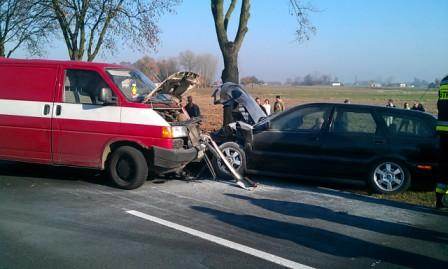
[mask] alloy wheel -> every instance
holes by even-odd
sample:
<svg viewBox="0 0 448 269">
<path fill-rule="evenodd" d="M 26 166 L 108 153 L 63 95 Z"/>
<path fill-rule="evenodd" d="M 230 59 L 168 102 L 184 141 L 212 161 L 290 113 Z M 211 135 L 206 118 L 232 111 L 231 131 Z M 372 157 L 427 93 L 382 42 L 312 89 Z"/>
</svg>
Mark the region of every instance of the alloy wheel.
<svg viewBox="0 0 448 269">
<path fill-rule="evenodd" d="M 395 191 L 401 187 L 405 182 L 405 173 L 402 167 L 396 163 L 390 162 L 383 162 L 376 167 L 373 174 L 373 178 L 374 182 L 378 188 L 385 192 L 391 192 Z"/>
</svg>

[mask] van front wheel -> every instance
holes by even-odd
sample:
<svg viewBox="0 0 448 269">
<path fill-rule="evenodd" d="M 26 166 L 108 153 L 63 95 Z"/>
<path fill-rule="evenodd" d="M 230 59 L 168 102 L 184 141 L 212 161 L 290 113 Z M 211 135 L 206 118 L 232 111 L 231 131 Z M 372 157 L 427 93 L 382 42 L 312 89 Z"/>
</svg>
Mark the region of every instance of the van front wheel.
<svg viewBox="0 0 448 269">
<path fill-rule="evenodd" d="M 115 185 L 120 188 L 129 190 L 137 188 L 144 184 L 148 176 L 148 166 L 145 158 L 142 152 L 137 149 L 133 147 L 127 146 L 122 146 L 115 150 L 112 154 L 108 167 L 110 177 Z"/>
</svg>

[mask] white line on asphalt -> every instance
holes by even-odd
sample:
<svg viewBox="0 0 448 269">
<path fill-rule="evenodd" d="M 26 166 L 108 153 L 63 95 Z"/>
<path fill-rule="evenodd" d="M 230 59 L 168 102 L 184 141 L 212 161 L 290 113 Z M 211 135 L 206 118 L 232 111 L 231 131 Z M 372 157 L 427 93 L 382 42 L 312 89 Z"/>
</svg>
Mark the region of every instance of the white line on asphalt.
<svg viewBox="0 0 448 269">
<path fill-rule="evenodd" d="M 212 242 L 244 253 L 266 260 L 288 268 L 303 269 L 312 269 L 312 267 L 307 266 L 284 258 L 262 251 L 240 244 L 209 234 L 178 224 L 155 217 L 138 211 L 133 210 L 125 211 L 130 214 L 159 224 L 192 235 Z"/>
</svg>

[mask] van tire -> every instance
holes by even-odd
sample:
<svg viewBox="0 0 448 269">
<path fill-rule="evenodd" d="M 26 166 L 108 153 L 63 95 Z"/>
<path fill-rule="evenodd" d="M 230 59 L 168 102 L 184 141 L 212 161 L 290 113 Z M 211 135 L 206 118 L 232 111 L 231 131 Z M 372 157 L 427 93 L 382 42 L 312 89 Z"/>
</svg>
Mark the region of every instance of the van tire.
<svg viewBox="0 0 448 269">
<path fill-rule="evenodd" d="M 394 194 L 403 192 L 407 190 L 411 184 L 411 175 L 409 170 L 404 164 L 399 161 L 393 160 L 383 160 L 378 162 L 371 166 L 368 182 L 372 190 L 377 193 L 384 194 Z M 386 183 L 391 181 L 391 185 Z M 400 183 L 396 184 L 395 180 Z M 388 184 L 390 189 L 387 188 Z"/>
<path fill-rule="evenodd" d="M 120 188 L 128 190 L 136 189 L 137 188 L 144 184 L 148 176 L 148 165 L 146 160 L 142 152 L 134 147 L 128 146 L 121 146 L 113 152 L 108 165 L 108 170 L 110 178 L 115 185 Z"/>
<path fill-rule="evenodd" d="M 227 156 L 229 154 L 234 155 L 233 159 L 234 159 L 231 163 L 235 161 L 234 165 L 233 165 L 235 169 L 240 175 L 244 176 L 246 169 L 246 156 L 244 151 L 242 147 L 238 144 L 234 142 L 226 142 L 219 146 L 222 153 Z M 223 169 L 226 165 L 215 157 L 213 159 L 213 165 L 216 172 L 219 177 L 225 180 L 234 180 L 233 176 L 227 168 Z"/>
</svg>

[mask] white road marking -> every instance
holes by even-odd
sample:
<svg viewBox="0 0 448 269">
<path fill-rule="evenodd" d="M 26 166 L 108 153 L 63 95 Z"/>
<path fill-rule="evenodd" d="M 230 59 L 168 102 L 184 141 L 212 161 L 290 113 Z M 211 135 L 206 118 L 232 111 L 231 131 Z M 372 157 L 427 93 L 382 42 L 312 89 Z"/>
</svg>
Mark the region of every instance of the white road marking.
<svg viewBox="0 0 448 269">
<path fill-rule="evenodd" d="M 129 210 L 125 212 L 143 219 L 148 220 L 173 229 L 204 239 L 223 246 L 229 248 L 254 256 L 265 260 L 288 268 L 301 269 L 311 269 L 313 268 L 269 253 L 262 251 L 237 243 L 206 233 L 181 225 L 165 220 L 134 210 Z"/>
</svg>

